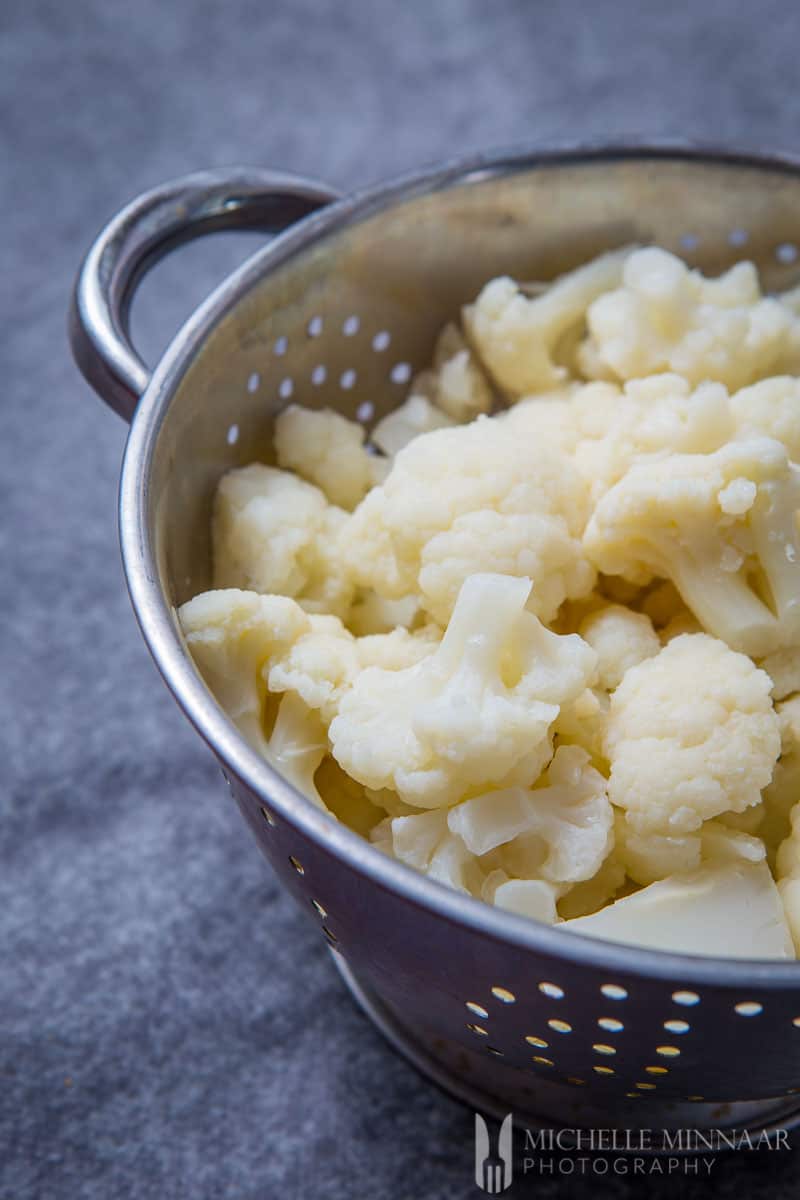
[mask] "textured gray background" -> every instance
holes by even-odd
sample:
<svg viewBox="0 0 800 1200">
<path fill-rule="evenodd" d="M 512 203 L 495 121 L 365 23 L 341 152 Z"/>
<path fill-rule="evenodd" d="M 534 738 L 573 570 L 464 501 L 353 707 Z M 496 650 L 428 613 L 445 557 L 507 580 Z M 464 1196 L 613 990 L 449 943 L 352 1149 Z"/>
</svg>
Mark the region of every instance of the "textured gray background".
<svg viewBox="0 0 800 1200">
<path fill-rule="evenodd" d="M 0 677 L 4 775 L 0 834 L 0 1195 L 5 1200 L 143 1197 L 437 1200 L 471 1195 L 471 1115 L 422 1081 L 391 1053 L 351 1005 L 311 929 L 277 889 L 225 793 L 217 771 L 162 686 L 134 626 L 118 565 L 114 509 L 124 426 L 92 397 L 70 363 L 63 332 L 69 285 L 80 255 L 102 221 L 139 189 L 197 167 L 252 162 L 307 172 L 347 189 L 451 153 L 519 140 L 631 133 L 730 139 L 800 150 L 797 4 L 790 0 L 743 3 L 463 0 L 419 3 L 234 0 L 116 3 L 98 0 L 4 0 L 0 5 L 0 122 L 3 210 L 0 338 L 5 419 L 0 445 Z M 247 242 L 227 240 L 179 255 L 146 283 L 135 326 L 152 356 L 213 283 L 248 250 Z M 800 1163 L 789 1154 L 726 1160 L 707 1183 L 586 1182 L 585 1195 L 796 1195 Z M 568 1185 L 546 1180 L 515 1194 L 560 1195 Z"/>
</svg>

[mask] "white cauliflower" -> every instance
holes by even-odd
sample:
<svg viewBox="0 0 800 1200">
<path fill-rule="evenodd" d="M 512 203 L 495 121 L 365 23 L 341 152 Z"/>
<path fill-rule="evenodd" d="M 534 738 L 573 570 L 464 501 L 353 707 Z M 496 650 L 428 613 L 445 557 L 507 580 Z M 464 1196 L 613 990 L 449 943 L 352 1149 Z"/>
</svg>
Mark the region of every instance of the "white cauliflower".
<svg viewBox="0 0 800 1200">
<path fill-rule="evenodd" d="M 387 849 L 398 860 L 420 871 L 436 881 L 458 890 L 480 896 L 485 876 L 474 856 L 460 839 L 448 831 L 446 811 L 434 810 L 427 812 L 393 818 L 390 822 L 391 841 Z"/>
<path fill-rule="evenodd" d="M 705 383 L 692 390 L 687 382 L 672 373 L 627 382 L 623 389 L 608 383 L 589 384 L 580 389 L 572 402 L 573 422 L 580 433 L 575 449 L 575 463 L 588 482 L 593 503 L 621 478 L 634 463 L 644 460 L 653 461 L 675 454 L 713 452 L 733 436 L 734 428 L 728 393 L 721 384 Z"/>
<path fill-rule="evenodd" d="M 595 299 L 587 313 L 589 336 L 579 355 L 580 368 L 587 377 L 631 379 L 668 371 L 681 375 L 692 385 L 711 379 L 734 389 L 750 384 L 757 376 L 776 372 L 791 353 L 796 319 L 777 300 L 762 298 L 754 264 L 742 261 L 718 278 L 710 279 L 688 268 L 680 259 L 658 248 L 646 248 L 631 254 L 624 264 L 622 286 Z"/>
<path fill-rule="evenodd" d="M 634 832 L 680 836 L 698 830 L 704 821 L 729 811 L 739 813 L 761 801 L 761 789 L 768 785 L 780 748 L 778 721 L 770 701 L 770 679 L 743 655 L 705 634 L 679 636 L 654 656 L 630 669 L 612 696 L 605 732 L 605 753 L 611 765 L 608 797 L 625 812 Z"/>
<path fill-rule="evenodd" d="M 342 699 L 329 731 L 334 756 L 349 774 L 370 788 L 392 788 L 406 803 L 425 808 L 445 806 L 490 787 L 532 784 L 551 755 L 549 730 L 561 706 L 583 691 L 596 666 L 596 656 L 578 636 L 560 637 L 547 631 L 525 607 L 530 589 L 530 580 L 479 574 L 466 581 L 439 649 L 412 667 L 393 671 L 377 667 L 363 669 Z"/>
<path fill-rule="evenodd" d="M 581 390 L 581 386 L 573 383 L 535 396 L 521 399 L 511 407 L 496 414 L 492 419 L 500 425 L 512 430 L 515 436 L 537 444 L 542 443 L 552 445 L 560 455 L 572 456 L 581 436 L 573 401 Z"/>
<path fill-rule="evenodd" d="M 352 687 L 360 672 L 367 667 L 379 667 L 392 671 L 412 666 L 431 654 L 439 643 L 436 629 L 427 628 L 416 634 L 397 628 L 392 633 L 355 638 L 337 617 L 310 615 L 307 630 L 286 648 L 285 653 L 273 656 L 266 668 L 265 680 L 271 692 L 295 692 L 309 708 L 317 710 L 326 724 L 332 720 L 346 691 Z"/>
<path fill-rule="evenodd" d="M 733 443 L 709 455 L 675 455 L 663 461 L 636 465 L 599 501 L 584 535 L 584 550 L 600 571 L 643 584 L 654 575 L 669 577 L 703 627 L 738 650 L 757 656 L 800 639 L 800 541 L 795 516 L 800 503 L 800 469 L 788 462 L 784 448 L 771 439 Z M 750 581 L 757 566 L 769 588 L 771 607 L 757 593 Z"/>
<path fill-rule="evenodd" d="M 296 405 L 290 405 L 276 417 L 274 429 L 274 446 L 279 466 L 291 469 L 321 489 L 332 503 L 347 509 L 353 509 L 375 482 L 374 459 L 365 448 L 365 432 L 363 426 L 328 408 L 315 410 Z"/>
<path fill-rule="evenodd" d="M 571 535 L 567 521 L 562 515 L 532 513 L 520 514 L 482 510 L 457 517 L 450 528 L 432 537 L 422 550 L 418 580 L 423 605 L 439 624 L 447 623 L 464 580 L 475 573 L 486 572 L 532 578 L 534 583 L 529 602 L 529 609 L 547 623 L 553 619 L 566 598 L 579 598 L 590 594 L 597 574 L 584 554 L 581 541 Z"/>
<path fill-rule="evenodd" d="M 410 442 L 420 435 L 451 426 L 455 423 L 424 396 L 412 393 L 404 403 L 381 419 L 374 428 L 371 435 L 371 442 L 391 459 Z"/>
<path fill-rule="evenodd" d="M 533 788 L 514 787 L 475 796 L 450 809 L 447 820 L 451 831 L 460 836 L 470 851 L 478 857 L 502 848 L 493 865 L 517 875 L 511 868 L 515 850 L 523 855 L 525 878 L 542 879 L 556 884 L 573 883 L 594 877 L 613 845 L 613 813 L 607 797 L 605 779 L 588 764 L 588 755 L 580 747 L 572 746 L 558 749 L 540 786 Z"/>
<path fill-rule="evenodd" d="M 554 570 L 561 571 L 566 587 L 572 582 L 583 595 L 588 574 L 579 564 L 582 553 L 579 543 L 588 512 L 585 486 L 569 460 L 549 447 L 528 443 L 499 421 L 483 417 L 468 425 L 437 431 L 417 438 L 398 454 L 384 485 L 373 489 L 349 519 L 341 541 L 348 568 L 356 582 L 392 599 L 419 592 L 423 553 L 434 537 L 452 531 L 460 550 L 460 529 L 455 522 L 466 515 L 490 512 L 504 519 L 514 516 L 540 516 L 541 553 L 535 543 L 515 549 L 512 532 L 505 536 L 500 556 L 504 571 L 514 554 L 537 554 L 542 572 L 552 559 Z M 466 573 L 495 569 L 492 545 L 483 546 L 485 558 L 480 561 L 468 533 L 463 536 L 463 572 L 456 562 L 446 582 L 440 575 L 431 601 L 440 613 L 449 607 Z M 544 573 L 534 581 L 534 597 L 546 588 Z M 571 558 L 575 561 L 574 573 L 560 565 Z M 565 544 L 557 555 L 554 548 L 559 534 Z"/>
<path fill-rule="evenodd" d="M 731 411 L 736 427 L 737 436 L 743 440 L 764 436 L 777 440 L 784 446 L 790 459 L 795 462 L 800 462 L 800 378 L 788 376 L 778 376 L 760 381 L 735 393 L 730 400 Z"/>
<path fill-rule="evenodd" d="M 204 592 L 178 609 L 178 618 L 193 659 L 213 695 L 246 739 L 269 758 L 269 748 L 264 735 L 263 719 L 266 690 L 261 672 L 291 647 L 310 627 L 310 619 L 298 604 L 286 597 L 259 594 L 233 589 Z"/>
<path fill-rule="evenodd" d="M 559 919 L 556 904 L 564 888 L 544 880 L 536 879 L 519 879 L 507 877 L 503 870 L 492 871 L 486 878 L 481 894 L 482 898 L 497 907 L 546 924 L 556 924 Z"/>
<path fill-rule="evenodd" d="M 748 959 L 784 959 L 794 957 L 787 923 L 773 879 L 765 863 L 711 862 L 694 871 L 674 875 L 623 898 L 590 916 L 565 922 L 560 928 L 568 931 L 619 942 L 681 953 Z"/>
<path fill-rule="evenodd" d="M 412 393 L 425 395 L 441 411 L 457 422 L 466 422 L 491 409 L 493 399 L 491 387 L 461 332 L 455 324 L 450 323 L 444 327 L 436 342 L 432 370 L 421 373 L 412 383 Z"/>
<path fill-rule="evenodd" d="M 598 682 L 602 688 L 611 691 L 619 684 L 629 668 L 657 654 L 661 648 L 659 639 L 650 620 L 645 614 L 636 612 L 621 605 L 609 605 L 588 615 L 579 626 L 578 633 L 595 651 L 598 657 Z"/>
<path fill-rule="evenodd" d="M 346 613 L 355 588 L 343 569 L 338 540 L 346 513 L 328 504 L 321 490 L 282 470 L 256 463 L 230 471 L 222 477 L 215 496 L 212 527 L 214 588 L 236 588 L 293 597 L 310 610 Z"/>
<path fill-rule="evenodd" d="M 337 617 L 312 614 L 307 630 L 288 647 L 283 655 L 272 657 L 265 669 L 265 682 L 271 692 L 291 692 L 297 695 L 308 708 L 317 710 L 326 725 L 331 721 L 345 692 L 351 687 L 360 669 L 357 641 Z"/>
<path fill-rule="evenodd" d="M 315 781 L 315 775 L 328 750 L 325 728 L 318 714 L 307 708 L 295 694 L 287 693 L 280 700 L 275 721 L 268 743 L 265 756 L 278 772 L 302 793 L 321 807 L 325 808 Z"/>
<path fill-rule="evenodd" d="M 622 277 L 622 268 L 629 249 L 603 255 L 554 281 L 539 294 L 529 298 L 511 278 L 497 277 L 484 287 L 474 303 L 464 310 L 465 327 L 485 366 L 498 385 L 513 397 L 548 390 L 566 378 L 567 369 L 557 361 L 559 341 L 583 321 L 588 307 L 598 296 L 617 286 Z"/>
<path fill-rule="evenodd" d="M 696 832 L 679 835 L 660 834 L 652 832 L 640 833 L 630 823 L 622 810 L 617 810 L 615 822 L 615 858 L 623 866 L 628 877 L 639 885 L 646 885 L 675 874 L 697 869 L 704 862 L 735 861 L 757 863 L 766 859 L 766 848 L 761 839 L 743 831 L 730 828 L 719 819 L 705 821 Z"/>
</svg>

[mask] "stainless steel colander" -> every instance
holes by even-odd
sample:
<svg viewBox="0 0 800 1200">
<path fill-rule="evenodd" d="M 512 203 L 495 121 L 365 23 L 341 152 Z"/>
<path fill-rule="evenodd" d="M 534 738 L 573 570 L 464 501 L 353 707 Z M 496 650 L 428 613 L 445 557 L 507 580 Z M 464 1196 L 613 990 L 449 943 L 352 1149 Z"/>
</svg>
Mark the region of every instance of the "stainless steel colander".
<svg viewBox="0 0 800 1200">
<path fill-rule="evenodd" d="M 291 399 L 313 407 L 330 406 L 368 424 L 402 400 L 411 373 L 429 362 L 437 331 L 494 274 L 545 280 L 612 246 L 632 241 L 655 242 L 713 273 L 745 255 L 755 261 L 769 290 L 795 283 L 800 232 L 800 160 L 660 146 L 537 150 L 460 161 L 340 200 L 324 187 L 290 176 L 256 170 L 204 173 L 161 187 L 133 202 L 99 235 L 78 276 L 71 319 L 73 350 L 88 380 L 131 424 L 121 481 L 120 528 L 127 580 L 141 629 L 170 689 L 216 755 L 235 800 L 263 852 L 327 943 L 357 1000 L 403 1054 L 455 1094 L 490 1113 L 513 1110 L 521 1121 L 629 1127 L 784 1126 L 800 1118 L 800 964 L 734 961 L 652 952 L 583 938 L 503 912 L 439 885 L 381 854 L 302 797 L 244 742 L 197 675 L 176 623 L 175 606 L 209 586 L 209 529 L 212 492 L 225 469 L 269 457 L 271 418 Z M 177 242 L 219 228 L 260 228 L 281 234 L 220 286 L 177 335 L 152 375 L 129 344 L 126 313 L 136 283 L 151 263 Z"/>
</svg>

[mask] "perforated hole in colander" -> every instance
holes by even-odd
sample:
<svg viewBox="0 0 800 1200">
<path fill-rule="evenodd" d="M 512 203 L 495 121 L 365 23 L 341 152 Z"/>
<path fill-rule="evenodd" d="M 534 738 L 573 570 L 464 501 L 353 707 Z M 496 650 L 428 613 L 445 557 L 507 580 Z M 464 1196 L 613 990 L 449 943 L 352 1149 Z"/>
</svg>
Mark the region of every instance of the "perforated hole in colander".
<svg viewBox="0 0 800 1200">
<path fill-rule="evenodd" d="M 482 1019 L 487 1019 L 489 1015 L 488 1010 L 484 1007 L 477 1003 L 469 1000 L 466 1004 L 467 1009 L 474 1015 Z"/>
</svg>

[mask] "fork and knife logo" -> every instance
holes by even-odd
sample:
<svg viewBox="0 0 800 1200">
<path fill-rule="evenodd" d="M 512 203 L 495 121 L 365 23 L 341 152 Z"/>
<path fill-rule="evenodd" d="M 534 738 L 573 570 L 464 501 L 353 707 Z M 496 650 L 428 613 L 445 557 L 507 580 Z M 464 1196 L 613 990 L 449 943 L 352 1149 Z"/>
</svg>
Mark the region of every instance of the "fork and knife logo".
<svg viewBox="0 0 800 1200">
<path fill-rule="evenodd" d="M 477 1186 L 490 1195 L 498 1195 L 510 1187 L 512 1181 L 513 1133 L 512 1114 L 508 1114 L 502 1122 L 497 1140 L 496 1153 L 492 1148 L 489 1131 L 483 1117 L 475 1113 L 475 1178 Z"/>
</svg>

